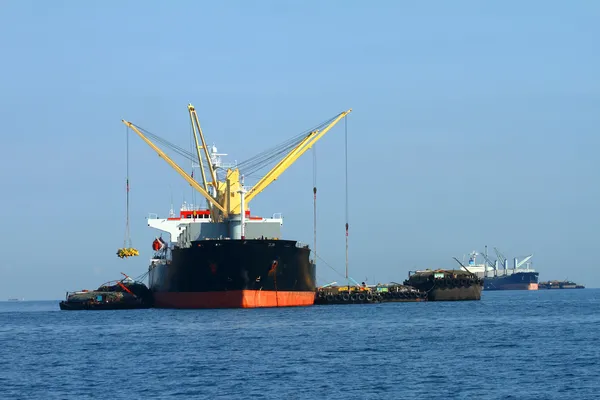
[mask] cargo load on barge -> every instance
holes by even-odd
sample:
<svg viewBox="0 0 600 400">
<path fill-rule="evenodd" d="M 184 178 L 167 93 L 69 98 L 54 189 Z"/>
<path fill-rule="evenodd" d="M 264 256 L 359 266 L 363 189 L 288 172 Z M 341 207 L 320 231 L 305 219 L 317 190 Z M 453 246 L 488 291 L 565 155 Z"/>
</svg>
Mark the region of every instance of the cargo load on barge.
<svg viewBox="0 0 600 400">
<path fill-rule="evenodd" d="M 427 300 L 427 294 L 412 287 L 395 283 L 385 284 L 380 284 L 372 286 L 363 285 L 333 286 L 318 287 L 315 299 L 315 304 L 319 305 L 342 304 L 362 304 L 392 302 L 415 302 Z"/>
<path fill-rule="evenodd" d="M 141 138 L 207 201 L 206 208 L 184 204 L 177 216 L 173 211 L 168 218 L 159 218 L 155 215 L 148 219 L 148 226 L 169 234 L 168 241 L 158 237 L 153 244 L 154 255 L 149 266 L 149 286 L 154 298 L 154 306 L 160 308 L 237 308 L 307 306 L 314 304 L 316 285 L 316 267 L 309 246 L 294 240 L 284 240 L 281 236 L 282 217 L 279 213 L 267 218 L 252 215 L 247 204 L 274 181 L 328 131 L 352 110 L 342 112 L 319 126 L 279 145 L 268 153 L 262 153 L 248 162 L 235 165 L 223 164 L 215 146 L 207 147 L 194 107 L 190 103 L 188 110 L 192 126 L 195 149 L 193 153 L 188 153 L 130 122 L 122 121 Z M 149 139 L 165 144 L 196 163 L 202 179 L 197 182 L 193 174 L 188 174 Z M 257 165 L 273 159 L 273 153 L 286 155 L 252 187 L 245 187 L 243 173 L 257 170 Z"/>
</svg>

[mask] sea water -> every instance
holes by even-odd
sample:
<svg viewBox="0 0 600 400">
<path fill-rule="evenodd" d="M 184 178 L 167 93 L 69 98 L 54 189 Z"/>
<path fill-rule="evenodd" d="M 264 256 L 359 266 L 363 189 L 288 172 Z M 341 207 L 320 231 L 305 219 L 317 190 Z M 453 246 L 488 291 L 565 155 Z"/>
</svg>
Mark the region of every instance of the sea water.
<svg viewBox="0 0 600 400">
<path fill-rule="evenodd" d="M 484 292 L 481 301 L 320 306 L 278 309 L 74 311 L 59 311 L 58 301 L 32 302 L 0 302 L 0 399 L 163 399 L 168 398 L 247 399 L 251 398 L 288 399 L 403 399 L 595 399 L 600 398 L 600 289 L 560 290 Z"/>
</svg>

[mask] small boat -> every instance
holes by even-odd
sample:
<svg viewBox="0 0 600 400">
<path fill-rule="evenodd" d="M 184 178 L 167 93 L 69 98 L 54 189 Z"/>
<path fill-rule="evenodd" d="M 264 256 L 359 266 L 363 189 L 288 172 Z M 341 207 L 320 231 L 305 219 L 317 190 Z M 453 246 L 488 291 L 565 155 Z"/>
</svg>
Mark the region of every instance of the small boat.
<svg viewBox="0 0 600 400">
<path fill-rule="evenodd" d="M 65 300 L 60 302 L 59 306 L 61 310 L 107 310 L 138 309 L 149 308 L 153 305 L 152 294 L 146 285 L 124 274 L 125 278 L 121 280 L 107 282 L 95 290 L 84 290 L 73 292 L 67 292 Z"/>
</svg>

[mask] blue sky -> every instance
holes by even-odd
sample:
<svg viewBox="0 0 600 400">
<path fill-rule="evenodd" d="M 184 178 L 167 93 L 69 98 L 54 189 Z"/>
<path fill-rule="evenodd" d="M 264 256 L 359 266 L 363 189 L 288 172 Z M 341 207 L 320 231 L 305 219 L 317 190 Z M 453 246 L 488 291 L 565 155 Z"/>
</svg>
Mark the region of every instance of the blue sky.
<svg viewBox="0 0 600 400">
<path fill-rule="evenodd" d="M 592 2 L 529 1 L 380 2 L 235 2 L 34 2 L 4 1 L 0 15 L 1 62 L 0 67 L 0 119 L 2 140 L 0 213 L 4 249 L 0 264 L 0 298 L 59 299 L 69 290 L 95 286 L 120 276 L 121 271 L 136 276 L 146 271 L 154 234 L 144 221 L 149 212 L 167 215 L 172 195 L 176 207 L 192 198 L 192 189 L 138 137 L 131 137 L 131 237 L 142 256 L 122 261 L 114 253 L 123 243 L 125 220 L 125 128 L 120 121 L 123 117 L 184 147 L 189 145 L 188 102 L 196 106 L 207 140 L 239 162 L 347 109 L 354 108 L 348 120 L 349 164 L 350 273 L 356 280 L 402 281 L 410 268 L 455 267 L 452 257 L 494 246 L 510 258 L 530 254 L 542 280 L 570 278 L 591 287 L 600 287 L 595 249 L 600 225 L 598 171 L 600 88 L 598 50 L 600 3 Z M 318 250 L 323 259 L 343 274 L 345 257 L 344 128 L 340 123 L 317 144 Z M 251 203 L 252 214 L 284 213 L 284 237 L 312 243 L 312 153 L 308 153 Z M 318 270 L 320 284 L 341 278 L 322 262 Z"/>
</svg>

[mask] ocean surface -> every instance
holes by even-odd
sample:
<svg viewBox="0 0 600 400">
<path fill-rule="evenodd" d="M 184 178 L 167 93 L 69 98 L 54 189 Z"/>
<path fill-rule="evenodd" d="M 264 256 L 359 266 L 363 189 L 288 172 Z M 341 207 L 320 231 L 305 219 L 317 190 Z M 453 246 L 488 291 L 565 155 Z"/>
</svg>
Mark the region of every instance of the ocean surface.
<svg viewBox="0 0 600 400">
<path fill-rule="evenodd" d="M 58 301 L 28 302 L 0 302 L 0 399 L 146 399 L 150 398 L 229 399 L 267 398 L 272 399 L 455 399 L 600 399 L 600 289 L 579 290 L 483 292 L 482 301 L 379 304 L 375 305 L 317 306 L 304 308 L 231 310 L 181 310 L 59 311 Z"/>
</svg>

